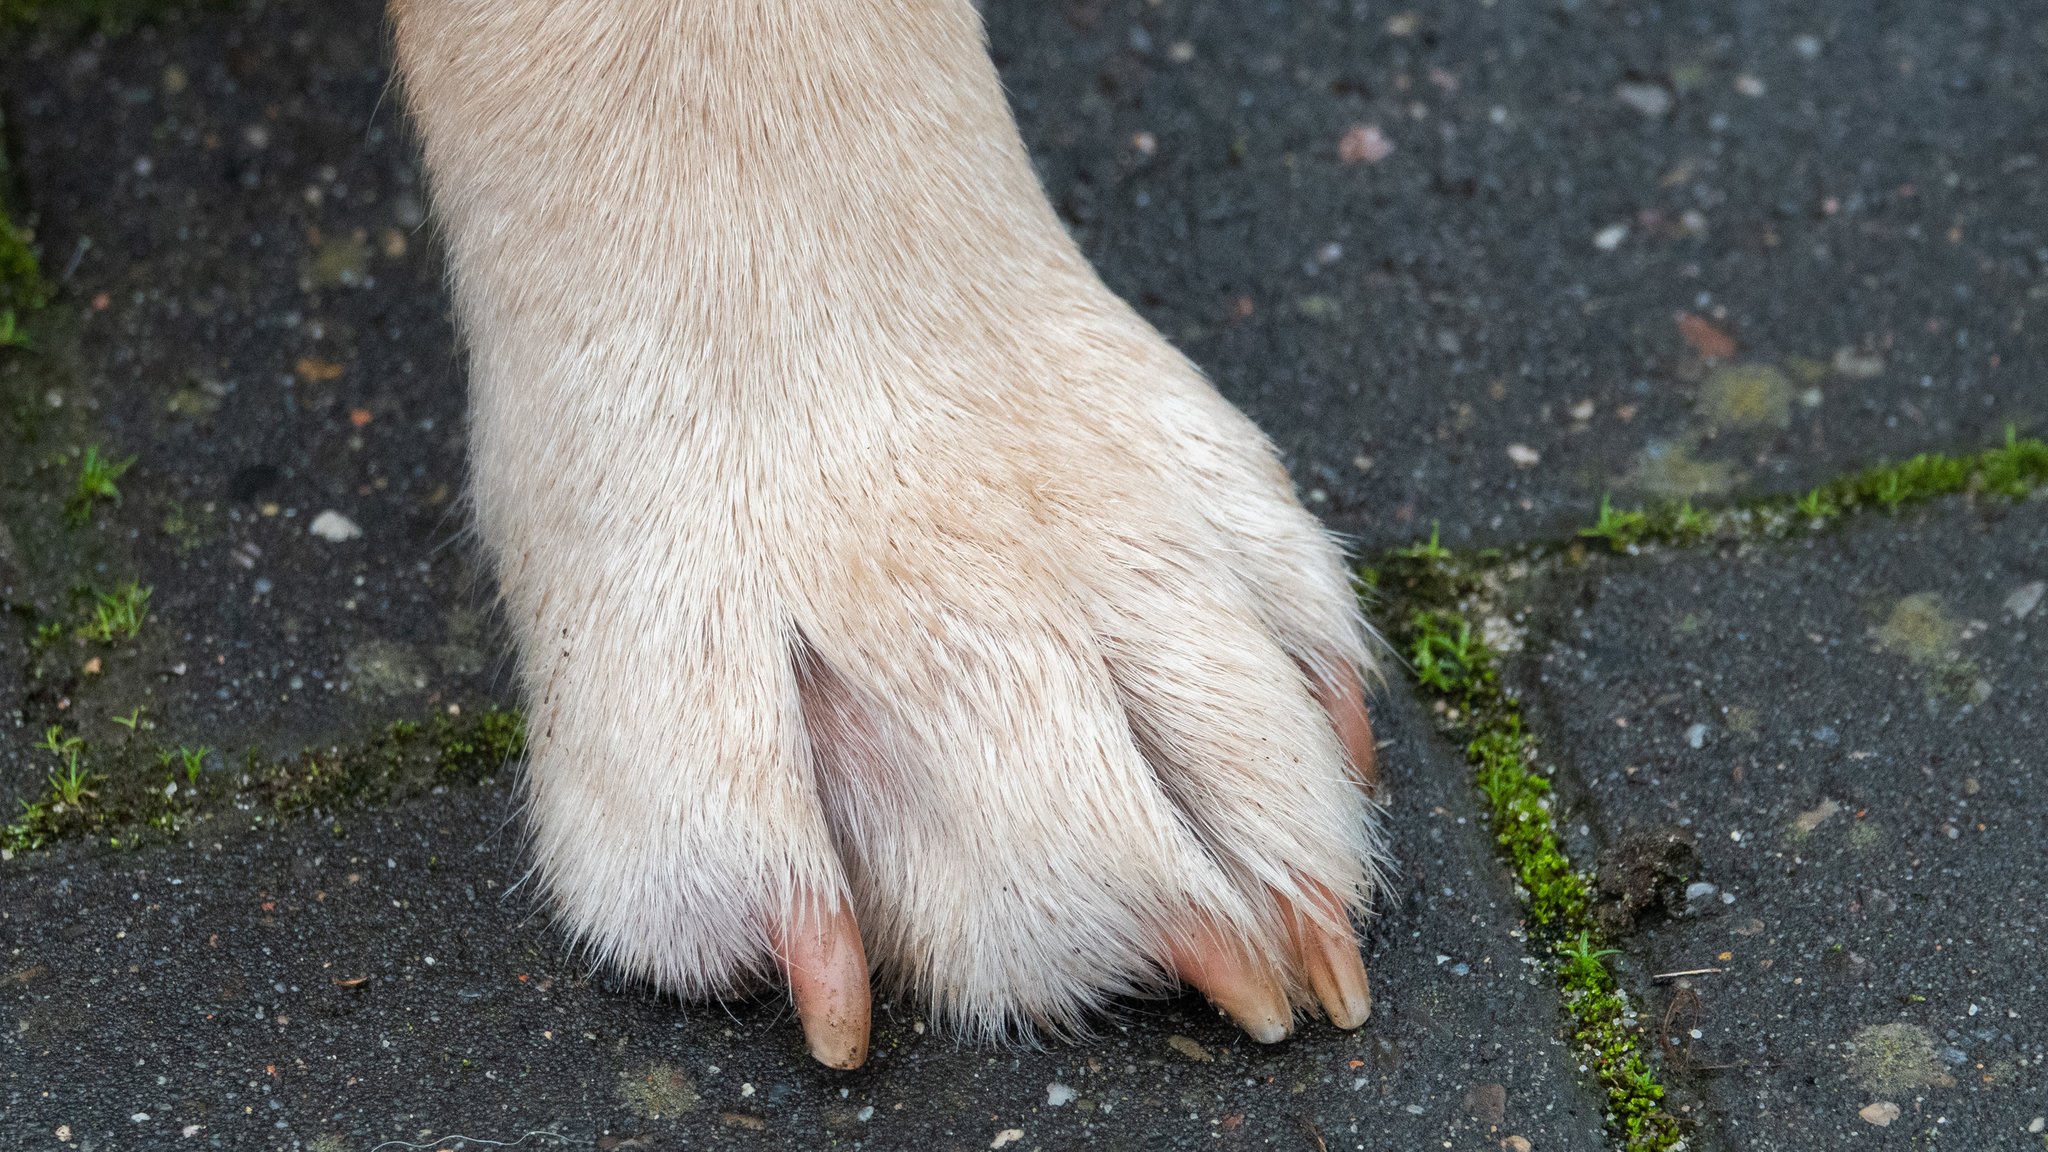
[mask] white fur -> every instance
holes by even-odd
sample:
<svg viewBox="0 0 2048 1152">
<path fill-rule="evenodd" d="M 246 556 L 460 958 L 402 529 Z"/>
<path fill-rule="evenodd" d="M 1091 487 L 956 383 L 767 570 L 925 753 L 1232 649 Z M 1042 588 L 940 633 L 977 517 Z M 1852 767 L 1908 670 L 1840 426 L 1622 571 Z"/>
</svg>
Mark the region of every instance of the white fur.
<svg viewBox="0 0 2048 1152">
<path fill-rule="evenodd" d="M 1011 121 L 969 0 L 393 0 L 400 61 L 423 143 L 472 360 L 472 454 L 479 529 L 497 565 L 530 706 L 530 801 L 539 869 L 565 922 L 619 968 L 695 997 L 772 974 L 769 929 L 807 896 L 850 897 L 875 968 L 972 1033 L 1079 1026 L 1106 994 L 1158 986 L 1167 942 L 1199 907 L 1259 940 L 1276 963 L 1284 936 L 1272 897 L 1314 880 L 1363 908 L 1382 856 L 1375 811 L 1345 776 L 1341 749 L 1297 664 L 1371 666 L 1340 552 L 1298 504 L 1268 442 L 1143 321 L 1104 288 L 1051 213 Z"/>
</svg>

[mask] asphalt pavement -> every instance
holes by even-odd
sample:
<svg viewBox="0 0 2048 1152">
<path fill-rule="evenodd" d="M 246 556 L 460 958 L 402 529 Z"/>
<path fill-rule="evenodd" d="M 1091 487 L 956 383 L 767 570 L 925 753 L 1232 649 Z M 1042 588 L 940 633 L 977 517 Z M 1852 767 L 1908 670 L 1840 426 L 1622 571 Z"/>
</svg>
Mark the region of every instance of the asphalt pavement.
<svg viewBox="0 0 2048 1152">
<path fill-rule="evenodd" d="M 458 723 L 511 700 L 488 596 L 464 536 L 462 368 L 416 156 L 390 92 L 383 14 L 374 2 L 177 7 L 125 30 L 86 32 L 55 18 L 0 31 L 9 203 L 58 291 L 26 350 L 0 348 L 1 821 L 49 792 L 54 724 L 90 765 L 176 782 L 189 749 L 198 804 L 160 826 L 64 835 L 0 863 L 0 1146 L 29 1148 L 303 1148 L 606 1147 L 1565 1149 L 1616 1147 L 1461 760 L 1398 675 L 1376 702 L 1400 874 L 1367 942 L 1379 1007 L 1364 1030 L 1250 1047 L 1195 999 L 1127 1003 L 1095 1039 L 1021 1051 L 964 1049 L 897 1004 L 881 1007 L 873 1066 L 850 1076 L 815 1069 L 778 1000 L 683 1006 L 591 972 L 528 897 L 509 773 L 325 798 L 294 815 L 248 799 L 239 778 L 308 747 L 358 759 L 395 723 Z M 1930 449 L 1965 450 L 2048 427 L 2042 336 L 2048 7 L 1933 3 L 1224 3 L 989 0 L 991 43 L 1052 199 L 1105 275 L 1281 443 L 1309 503 L 1367 556 L 1439 531 L 1451 547 L 1562 543 L 1611 496 L 1724 503 Z M 1680 879 L 1620 935 L 1617 965 L 1691 1148 L 2048 1148 L 2048 997 L 2041 989 L 2047 552 L 2043 504 L 1954 499 L 1802 536 L 1500 569 L 1502 595 L 1522 612 L 1506 673 L 1559 776 L 1558 821 L 1575 864 L 1616 864 L 1634 833 L 1686 842 Z M 129 585 L 150 591 L 139 628 L 92 634 L 95 612 Z M 75 516 L 85 450 L 133 465 Z"/>
</svg>

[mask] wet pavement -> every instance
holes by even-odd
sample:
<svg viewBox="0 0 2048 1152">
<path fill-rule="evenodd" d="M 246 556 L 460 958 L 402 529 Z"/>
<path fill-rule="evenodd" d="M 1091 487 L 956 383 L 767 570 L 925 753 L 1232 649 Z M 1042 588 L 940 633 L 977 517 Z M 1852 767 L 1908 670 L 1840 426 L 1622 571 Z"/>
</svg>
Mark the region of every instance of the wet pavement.
<svg viewBox="0 0 2048 1152">
<path fill-rule="evenodd" d="M 1559 539 L 1600 500 L 1789 491 L 1869 462 L 2046 427 L 2041 141 L 2048 12 L 2035 6 L 1664 4 L 1065 3 L 989 3 L 992 43 L 1052 198 L 1105 274 L 1281 442 L 1313 507 L 1371 552 L 1441 528 L 1450 545 Z M 506 784 L 450 785 L 413 800 L 284 819 L 234 802 L 111 848 L 95 835 L 0 861 L 0 1133 L 9 1147 L 442 1148 L 449 1133 L 542 1146 L 1180 1147 L 1562 1149 L 1612 1144 L 1567 1047 L 1555 992 L 1520 941 L 1517 900 L 1461 765 L 1397 680 L 1379 705 L 1402 870 L 1369 944 L 1379 1010 L 1353 1037 L 1313 1027 L 1278 1050 L 1249 1049 L 1195 1001 L 1129 1005 L 1099 1040 L 1023 1052 L 961 1050 L 898 1007 L 883 1012 L 873 1068 L 848 1077 L 813 1069 L 776 1003 L 681 1007 L 591 976 L 516 887 L 523 868 Z M 462 374 L 416 160 L 391 96 L 377 4 L 247 3 L 99 35 L 39 26 L 0 33 L 10 199 L 59 291 L 30 352 L 0 350 L 9 449 L 0 463 L 0 800 L 7 817 L 46 788 L 49 725 L 81 738 L 89 764 L 128 749 L 206 749 L 196 776 L 230 797 L 246 754 L 360 745 L 391 725 L 506 703 L 502 650 L 462 530 Z M 2011 509 L 1955 501 L 1797 541 L 1593 559 L 1519 587 L 1529 634 L 1508 670 L 1560 770 L 1568 848 L 1589 868 L 1631 831 L 1674 829 L 1697 845 L 1694 892 L 1626 938 L 1622 968 L 1698 1148 L 2037 1147 L 2048 1097 L 2041 963 L 2043 704 L 2042 503 Z M 152 591 L 135 635 L 79 636 L 129 581 Z M 86 448 L 135 464 L 72 518 Z"/>
</svg>

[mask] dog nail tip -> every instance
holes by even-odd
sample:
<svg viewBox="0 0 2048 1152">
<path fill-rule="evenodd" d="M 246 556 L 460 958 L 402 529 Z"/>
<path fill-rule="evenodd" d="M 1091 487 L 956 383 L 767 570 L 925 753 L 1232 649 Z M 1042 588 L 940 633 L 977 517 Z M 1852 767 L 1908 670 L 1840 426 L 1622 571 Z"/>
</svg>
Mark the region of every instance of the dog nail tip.
<svg viewBox="0 0 2048 1152">
<path fill-rule="evenodd" d="M 1270 1044 L 1285 1040 L 1293 1031 L 1293 1015 L 1285 994 L 1276 979 L 1243 946 L 1206 923 L 1191 943 L 1173 948 L 1172 966 L 1179 979 L 1197 990 L 1257 1043 Z"/>
<path fill-rule="evenodd" d="M 780 954 L 809 1051 L 819 1063 L 842 1071 L 860 1068 L 867 1059 L 871 1020 L 871 999 L 866 955 L 851 910 L 840 904 L 825 913 L 811 907 L 797 913 L 781 935 Z"/>
</svg>

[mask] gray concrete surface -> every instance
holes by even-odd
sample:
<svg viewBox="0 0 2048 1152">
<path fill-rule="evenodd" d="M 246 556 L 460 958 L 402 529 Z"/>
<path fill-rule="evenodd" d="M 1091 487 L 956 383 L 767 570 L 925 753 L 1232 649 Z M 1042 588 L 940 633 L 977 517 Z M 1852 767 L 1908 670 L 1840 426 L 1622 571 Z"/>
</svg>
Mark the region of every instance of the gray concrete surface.
<svg viewBox="0 0 2048 1152">
<path fill-rule="evenodd" d="M 1700 859 L 1681 917 L 1654 921 L 1629 945 L 1633 981 L 1670 1049 L 1673 1077 L 1713 1118 L 1707 1135 L 1723 1148 L 2035 1147 L 2048 1101 L 2048 921 L 2035 894 L 2048 890 L 2048 800 L 2041 789 L 2043 723 L 2048 723 L 2048 501 L 2020 506 L 1944 503 L 1895 520 L 1881 515 L 1796 543 L 1628 560 L 1600 559 L 1548 588 L 1528 623 L 1533 643 L 1520 679 L 1551 752 L 1580 786 L 1566 818 L 1588 859 L 1634 829 L 1674 829 L 1694 839 Z M 1654 974 L 1707 968 L 1712 973 L 1661 982 Z"/>
<path fill-rule="evenodd" d="M 74 846 L 19 859 L 0 874 L 0 1014 L 0 1129 L 19 1147 L 52 1147 L 61 1129 L 78 1149 L 295 1148 L 363 1152 L 388 1139 L 445 1147 L 452 1133 L 508 1142 L 540 1130 L 529 1146 L 983 1148 L 1012 1128 L 1017 1149 L 1480 1147 L 1517 1135 L 1544 1149 L 1600 1149 L 1599 1103 L 1575 1085 L 1557 1033 L 1553 994 L 1512 933 L 1516 903 L 1485 843 L 1474 798 L 1416 713 L 1397 708 L 1386 713 L 1401 872 L 1398 894 L 1373 923 L 1369 962 L 1378 1003 L 1373 1019 L 1355 1035 L 1309 1023 L 1295 1040 L 1267 1050 L 1251 1044 L 1196 999 L 1126 1003 L 1096 1039 L 1021 1051 L 972 1050 L 931 1032 L 908 1006 L 880 1004 L 871 1066 L 848 1075 L 816 1067 L 781 1001 L 680 1006 L 590 975 L 516 886 L 524 868 L 506 789 L 467 788 L 354 818 L 342 840 L 311 820 L 247 828 L 217 822 L 191 843 L 127 854 Z"/>
<path fill-rule="evenodd" d="M 2038 427 L 2048 415 L 2037 287 L 2048 193 L 2036 133 L 2048 61 L 2048 11 L 2035 4 L 1685 3 L 1095 3 L 990 5 L 994 41 L 1051 190 L 1109 279 L 1182 344 L 1294 454 L 1303 487 L 1323 491 L 1322 512 L 1375 546 L 1399 544 L 1441 519 L 1448 542 L 1530 539 L 1583 520 L 1603 492 L 1709 496 L 1740 490 L 1792 490 L 1875 456 L 1995 440 L 2005 420 Z M 1681 309 L 1711 320 L 1735 341 L 1741 374 L 1715 374 L 1690 353 L 1672 317 Z M 1341 162 L 1339 144 L 1352 125 L 1376 126 L 1394 150 L 1381 161 Z M 1508 454 L 1515 444 L 1537 453 L 1526 468 Z"/>
</svg>

